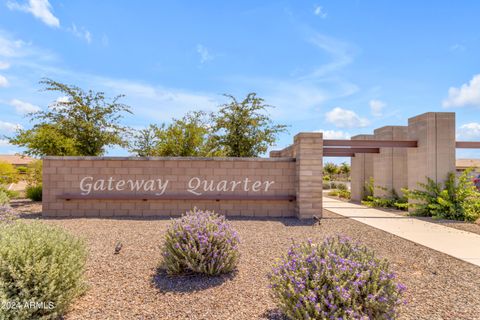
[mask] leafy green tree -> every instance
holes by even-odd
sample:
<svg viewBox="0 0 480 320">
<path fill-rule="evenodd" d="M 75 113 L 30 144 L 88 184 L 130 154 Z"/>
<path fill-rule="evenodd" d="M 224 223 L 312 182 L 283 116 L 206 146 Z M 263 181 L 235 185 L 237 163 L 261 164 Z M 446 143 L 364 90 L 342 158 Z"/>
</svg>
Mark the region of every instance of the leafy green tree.
<svg viewBox="0 0 480 320">
<path fill-rule="evenodd" d="M 213 143 L 211 135 L 211 125 L 209 124 L 205 113 L 200 111 L 196 111 L 188 113 L 180 119 L 174 119 L 170 125 L 162 124 L 161 126 L 151 125 L 147 128 L 139 131 L 135 134 L 130 151 L 140 156 L 219 156 L 223 155 L 221 148 Z"/>
<path fill-rule="evenodd" d="M 119 123 L 124 113 L 131 113 L 130 108 L 126 105 L 119 102 L 123 95 L 116 96 L 112 100 L 106 99 L 104 92 L 85 91 L 75 86 L 68 85 L 49 79 L 45 79 L 39 82 L 45 90 L 59 93 L 67 98 L 55 102 L 47 110 L 35 112 L 28 115 L 32 122 L 37 122 L 32 129 L 24 130 L 18 130 L 16 136 L 9 138 L 10 143 L 27 149 L 26 154 L 39 156 L 52 155 L 58 155 L 62 156 L 69 155 L 96 156 L 104 154 L 107 146 L 126 146 L 124 137 L 128 129 Z"/>
<path fill-rule="evenodd" d="M 338 169 L 337 165 L 333 164 L 335 163 L 328 162 L 326 163 L 325 164 L 323 170 L 325 174 L 327 174 L 331 176 L 333 176 L 337 174 L 339 170 Z"/>
<path fill-rule="evenodd" d="M 212 115 L 213 131 L 214 132 L 212 136 L 214 145 L 219 149 L 224 150 L 225 156 L 236 157 L 255 157 L 265 153 L 270 145 L 271 147 L 276 141 L 278 134 L 286 131 L 286 126 L 273 124 L 273 122 L 266 112 L 271 106 L 265 104 L 262 98 L 257 97 L 256 93 L 249 93 L 242 101 L 238 101 L 233 95 L 224 95 L 230 99 L 228 103 L 221 105 L 219 110 Z"/>
<path fill-rule="evenodd" d="M 345 175 L 347 178 L 350 175 L 351 169 L 350 165 L 348 163 L 344 162 L 343 162 L 338 169 L 339 173 Z"/>
<path fill-rule="evenodd" d="M 159 142 L 158 135 L 159 127 L 152 124 L 148 127 L 140 130 L 135 131 L 133 135 L 133 139 L 130 145 L 130 151 L 138 156 L 142 157 L 155 156 L 159 156 L 158 147 Z"/>
</svg>

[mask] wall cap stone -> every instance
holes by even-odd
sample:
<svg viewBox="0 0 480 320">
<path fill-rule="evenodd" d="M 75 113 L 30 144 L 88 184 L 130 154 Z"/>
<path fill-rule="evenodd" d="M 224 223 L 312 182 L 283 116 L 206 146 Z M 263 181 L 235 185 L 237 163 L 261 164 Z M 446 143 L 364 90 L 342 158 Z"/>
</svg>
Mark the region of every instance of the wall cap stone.
<svg viewBox="0 0 480 320">
<path fill-rule="evenodd" d="M 189 161 L 193 160 L 204 161 L 236 161 L 259 162 L 295 162 L 297 159 L 288 157 L 266 158 L 257 158 L 235 157 L 125 157 L 103 156 L 46 156 L 41 159 L 46 160 L 109 160 L 107 161 L 115 160 L 119 160 L 123 161 L 130 160 L 145 161 L 156 160 L 179 161 Z"/>
</svg>

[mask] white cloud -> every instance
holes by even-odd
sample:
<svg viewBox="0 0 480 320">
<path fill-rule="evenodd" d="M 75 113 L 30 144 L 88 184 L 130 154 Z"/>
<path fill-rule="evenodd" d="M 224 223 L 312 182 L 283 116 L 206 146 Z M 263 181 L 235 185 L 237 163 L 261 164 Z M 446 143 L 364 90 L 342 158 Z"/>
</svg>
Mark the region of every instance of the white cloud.
<svg viewBox="0 0 480 320">
<path fill-rule="evenodd" d="M 382 114 L 383 108 L 387 105 L 383 102 L 384 101 L 372 99 L 374 100 L 370 100 L 369 104 L 371 112 L 373 116 L 378 117 L 382 116 L 383 112 Z"/>
<path fill-rule="evenodd" d="M 480 123 L 471 122 L 473 123 L 468 123 L 461 126 L 460 127 L 457 132 L 457 138 L 466 139 L 479 139 L 480 137 Z"/>
<path fill-rule="evenodd" d="M 1 74 L 0 76 L 0 87 L 6 87 L 10 84 L 9 83 L 6 77 L 2 76 Z"/>
<path fill-rule="evenodd" d="M 351 135 L 347 132 L 339 130 L 321 130 L 323 129 L 317 131 L 323 133 L 323 138 L 326 139 L 350 139 Z"/>
<path fill-rule="evenodd" d="M 12 146 L 9 142 L 8 140 L 4 139 L 0 139 L 0 147 L 12 147 Z"/>
<path fill-rule="evenodd" d="M 370 122 L 368 119 L 358 116 L 354 111 L 345 109 L 337 107 L 326 113 L 326 122 L 333 124 L 337 127 L 342 128 L 359 128 L 368 126 Z"/>
<path fill-rule="evenodd" d="M 19 100 L 20 99 L 14 99 L 10 101 L 10 104 L 15 107 L 16 112 L 20 114 L 25 114 L 39 111 L 40 109 L 41 108 L 37 106 L 27 102 Z"/>
<path fill-rule="evenodd" d="M 317 16 L 321 17 L 323 19 L 327 17 L 327 14 L 321 6 L 315 6 L 314 10 L 314 14 Z"/>
<path fill-rule="evenodd" d="M 20 128 L 21 128 L 21 125 L 17 124 L 14 124 L 9 122 L 5 122 L 0 120 L 0 131 L 14 132 L 15 131 Z"/>
<path fill-rule="evenodd" d="M 73 23 L 71 28 L 67 28 L 67 31 L 71 32 L 73 35 L 81 39 L 86 41 L 89 45 L 92 41 L 92 36 L 91 34 L 86 28 L 82 27 L 79 28 L 74 24 Z"/>
<path fill-rule="evenodd" d="M 213 56 L 211 55 L 206 47 L 200 44 L 198 44 L 197 47 L 197 52 L 200 56 L 200 62 L 203 64 L 209 61 L 213 60 Z"/>
<path fill-rule="evenodd" d="M 0 70 L 5 70 L 9 68 L 10 68 L 10 64 L 7 62 L 0 61 Z"/>
<path fill-rule="evenodd" d="M 443 107 L 461 107 L 469 105 L 474 106 L 480 106 L 480 74 L 477 74 L 472 78 L 468 84 L 463 84 L 460 88 L 452 87 L 449 90 L 448 94 L 448 98 L 443 101 Z"/>
<path fill-rule="evenodd" d="M 17 10 L 29 13 L 43 22 L 47 25 L 53 27 L 59 27 L 60 23 L 59 18 L 55 17 L 51 10 L 52 8 L 48 0 L 29 0 L 27 4 L 20 4 L 14 1 L 7 1 L 7 7 L 11 10 Z"/>
</svg>

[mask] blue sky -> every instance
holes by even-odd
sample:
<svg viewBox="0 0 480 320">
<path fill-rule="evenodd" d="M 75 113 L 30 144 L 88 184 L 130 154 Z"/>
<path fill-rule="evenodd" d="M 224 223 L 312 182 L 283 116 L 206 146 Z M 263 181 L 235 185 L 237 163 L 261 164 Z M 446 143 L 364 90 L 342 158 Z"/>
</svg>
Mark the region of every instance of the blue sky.
<svg viewBox="0 0 480 320">
<path fill-rule="evenodd" d="M 296 132 L 323 130 L 328 138 L 345 138 L 360 133 L 371 133 L 373 129 L 385 125 L 405 125 L 409 117 L 428 111 L 456 111 L 458 140 L 480 140 L 480 35 L 478 28 L 480 1 L 451 2 L 447 1 L 205 1 L 112 1 L 0 0 L 0 135 L 10 135 L 17 125 L 27 128 L 31 125 L 22 114 L 46 107 L 58 97 L 39 90 L 38 82 L 43 76 L 85 88 L 105 91 L 110 97 L 122 93 L 127 96 L 124 101 L 132 107 L 135 115 L 126 117 L 125 123 L 135 128 L 144 127 L 150 123 L 168 122 L 171 117 L 181 117 L 186 111 L 196 109 L 211 110 L 224 101 L 223 92 L 241 97 L 252 90 L 277 107 L 271 112 L 275 122 L 289 124 L 289 133 L 281 136 L 278 147 L 287 146 Z M 0 153 L 14 153 L 20 150 L 0 139 Z M 477 151 L 463 150 L 457 152 L 457 157 L 480 157 Z M 127 153 L 116 149 L 108 152 L 113 155 Z"/>
</svg>

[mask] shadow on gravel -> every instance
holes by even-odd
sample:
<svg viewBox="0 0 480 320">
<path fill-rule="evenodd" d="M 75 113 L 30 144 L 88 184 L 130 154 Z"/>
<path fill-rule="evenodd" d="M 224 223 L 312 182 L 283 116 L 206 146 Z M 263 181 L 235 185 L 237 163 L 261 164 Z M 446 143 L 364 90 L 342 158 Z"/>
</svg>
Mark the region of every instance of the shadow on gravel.
<svg viewBox="0 0 480 320">
<path fill-rule="evenodd" d="M 267 310 L 263 315 L 262 313 L 262 319 L 275 320 L 288 320 L 288 318 L 277 308 L 273 309 L 271 309 Z"/>
<path fill-rule="evenodd" d="M 232 280 L 236 276 L 236 272 L 233 273 L 215 276 L 199 275 L 195 274 L 187 275 L 168 275 L 165 270 L 159 268 L 153 277 L 152 281 L 154 286 L 162 292 L 170 292 L 185 293 L 205 290 L 214 287 L 219 286 L 225 282 Z"/>
</svg>

